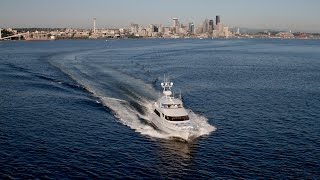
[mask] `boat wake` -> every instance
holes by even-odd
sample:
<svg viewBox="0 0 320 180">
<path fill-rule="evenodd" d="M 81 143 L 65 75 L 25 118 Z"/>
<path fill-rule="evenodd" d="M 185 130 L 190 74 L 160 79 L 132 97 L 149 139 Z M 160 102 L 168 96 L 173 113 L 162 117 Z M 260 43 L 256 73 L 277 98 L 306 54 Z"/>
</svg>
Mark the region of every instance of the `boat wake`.
<svg viewBox="0 0 320 180">
<path fill-rule="evenodd" d="M 195 113 L 188 109 L 190 118 L 194 120 L 194 122 L 198 128 L 194 135 L 192 139 L 183 139 L 183 137 L 179 137 L 179 135 L 175 134 L 168 134 L 156 128 L 150 124 L 150 120 L 148 118 L 148 114 L 152 113 L 151 106 L 152 102 L 145 101 L 140 105 L 147 108 L 146 114 L 141 114 L 137 111 L 126 101 L 120 99 L 116 99 L 107 97 L 101 97 L 101 100 L 104 105 L 110 109 L 111 109 L 117 119 L 123 124 L 127 126 L 144 135 L 147 135 L 151 137 L 169 139 L 174 139 L 186 141 L 190 141 L 194 139 L 204 135 L 208 135 L 212 132 L 216 130 L 216 128 L 208 123 L 208 119 Z"/>
<path fill-rule="evenodd" d="M 140 80 L 109 67 L 107 63 L 105 64 L 96 65 L 91 62 L 85 62 L 84 59 L 87 55 L 83 57 L 81 54 L 74 54 L 73 56 L 69 54 L 67 56 L 51 58 L 50 63 L 66 74 L 94 96 L 94 97 L 98 98 L 100 103 L 112 111 L 114 115 L 120 122 L 143 135 L 145 135 L 156 138 L 169 139 L 177 135 L 171 134 L 167 134 L 153 127 L 148 119 L 149 115 L 152 111 L 152 104 L 158 96 L 158 92 L 151 85 L 147 84 Z M 194 119 L 198 129 L 193 139 L 204 135 L 208 135 L 212 132 L 216 130 L 216 128 L 208 123 L 208 119 L 189 110 L 190 118 Z"/>
</svg>

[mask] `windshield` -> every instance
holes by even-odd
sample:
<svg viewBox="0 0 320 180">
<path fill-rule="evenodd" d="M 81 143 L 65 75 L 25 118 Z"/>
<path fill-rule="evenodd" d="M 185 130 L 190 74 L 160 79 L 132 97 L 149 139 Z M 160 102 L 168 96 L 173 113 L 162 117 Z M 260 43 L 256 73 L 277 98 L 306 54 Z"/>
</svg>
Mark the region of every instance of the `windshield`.
<svg viewBox="0 0 320 180">
<path fill-rule="evenodd" d="M 182 108 L 182 105 L 180 104 L 163 104 L 163 107 L 166 108 Z"/>
</svg>

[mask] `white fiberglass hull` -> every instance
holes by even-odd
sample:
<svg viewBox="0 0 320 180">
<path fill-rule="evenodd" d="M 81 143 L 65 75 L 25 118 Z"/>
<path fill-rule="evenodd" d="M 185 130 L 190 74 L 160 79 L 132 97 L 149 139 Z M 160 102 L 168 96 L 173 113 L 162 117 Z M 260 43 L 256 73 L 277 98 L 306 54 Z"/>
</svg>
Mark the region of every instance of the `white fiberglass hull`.
<svg viewBox="0 0 320 180">
<path fill-rule="evenodd" d="M 189 140 L 196 136 L 196 132 L 192 126 L 186 126 L 186 129 L 177 128 L 176 124 L 168 122 L 167 121 L 160 118 L 156 115 L 153 112 L 151 115 L 150 121 L 154 127 L 166 133 L 171 137 L 184 139 L 185 140 Z"/>
</svg>

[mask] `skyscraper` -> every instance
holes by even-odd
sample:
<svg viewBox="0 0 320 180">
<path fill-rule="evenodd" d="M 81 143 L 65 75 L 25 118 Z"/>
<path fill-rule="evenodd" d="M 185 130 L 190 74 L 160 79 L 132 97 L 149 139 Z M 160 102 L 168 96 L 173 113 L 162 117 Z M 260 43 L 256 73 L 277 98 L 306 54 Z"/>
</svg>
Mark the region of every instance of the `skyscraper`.
<svg viewBox="0 0 320 180">
<path fill-rule="evenodd" d="M 204 33 L 208 32 L 209 28 L 209 26 L 208 28 L 209 24 L 208 19 L 205 19 L 202 25 L 203 33 Z"/>
<path fill-rule="evenodd" d="M 212 32 L 214 28 L 214 21 L 213 20 L 209 20 L 209 33 L 213 33 Z"/>
<path fill-rule="evenodd" d="M 175 33 L 179 33 L 180 24 L 179 23 L 178 18 L 173 18 L 173 28 L 175 32 Z"/>
<path fill-rule="evenodd" d="M 139 25 L 137 24 L 131 23 L 130 28 L 131 33 L 135 35 L 138 34 L 139 30 Z"/>
<path fill-rule="evenodd" d="M 190 34 L 194 34 L 194 23 L 189 23 L 188 31 Z"/>
<path fill-rule="evenodd" d="M 179 25 L 179 23 L 178 18 L 173 18 L 173 27 L 178 27 Z"/>
<path fill-rule="evenodd" d="M 93 18 L 93 33 L 96 33 L 96 18 Z"/>
<path fill-rule="evenodd" d="M 220 22 L 220 16 L 218 14 L 216 17 L 216 24 L 217 26 Z"/>
<path fill-rule="evenodd" d="M 159 30 L 159 28 L 155 25 L 150 25 L 151 31 L 152 32 L 158 32 Z"/>
<path fill-rule="evenodd" d="M 236 33 L 238 36 L 240 33 L 240 29 L 238 27 Z"/>
</svg>

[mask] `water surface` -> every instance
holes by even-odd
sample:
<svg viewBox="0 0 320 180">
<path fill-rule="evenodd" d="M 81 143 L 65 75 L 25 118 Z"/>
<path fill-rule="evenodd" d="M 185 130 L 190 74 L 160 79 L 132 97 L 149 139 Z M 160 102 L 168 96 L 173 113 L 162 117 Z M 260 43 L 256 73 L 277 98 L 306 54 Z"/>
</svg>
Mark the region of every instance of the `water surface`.
<svg viewBox="0 0 320 180">
<path fill-rule="evenodd" d="M 81 178 L 202 179 L 235 178 L 318 179 L 320 175 L 320 122 L 320 41 L 306 40 L 182 40 L 154 39 L 150 40 L 96 40 L 29 42 L 0 42 L 0 179 L 13 178 L 25 179 L 44 178 Z M 191 110 L 202 126 L 202 135 L 195 140 L 187 143 L 173 140 L 154 129 L 144 121 L 147 111 L 147 104 L 157 98 L 161 89 L 159 82 L 165 73 L 175 82 L 175 91 L 181 90 L 186 108 Z"/>
</svg>

